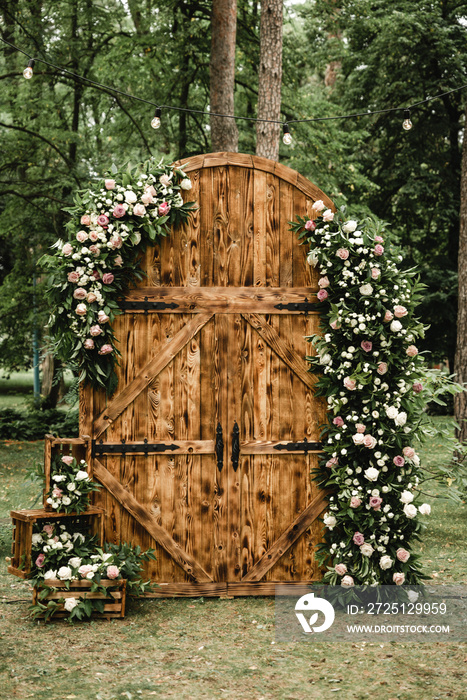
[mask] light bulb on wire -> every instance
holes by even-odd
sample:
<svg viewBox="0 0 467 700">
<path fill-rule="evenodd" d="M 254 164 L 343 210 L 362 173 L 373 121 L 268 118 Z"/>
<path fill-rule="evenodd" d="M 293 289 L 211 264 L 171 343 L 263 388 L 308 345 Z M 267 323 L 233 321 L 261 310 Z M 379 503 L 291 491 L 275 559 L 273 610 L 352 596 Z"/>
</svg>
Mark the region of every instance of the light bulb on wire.
<svg viewBox="0 0 467 700">
<path fill-rule="evenodd" d="M 33 75 L 33 68 L 35 63 L 34 59 L 30 59 L 28 63 L 28 66 L 24 69 L 23 74 L 24 78 L 27 79 L 31 79 Z"/>
<path fill-rule="evenodd" d="M 290 133 L 289 127 L 287 123 L 283 124 L 283 143 L 286 145 L 291 145 L 292 143 L 292 137 Z"/>
<path fill-rule="evenodd" d="M 402 125 L 404 130 L 408 131 L 412 129 L 413 125 L 411 120 L 410 117 L 410 110 L 406 109 L 405 111 L 404 109 L 404 120 Z"/>
<path fill-rule="evenodd" d="M 162 109 L 158 108 L 155 110 L 155 114 L 151 122 L 151 126 L 155 129 L 159 129 L 161 125 L 161 110 Z"/>
</svg>

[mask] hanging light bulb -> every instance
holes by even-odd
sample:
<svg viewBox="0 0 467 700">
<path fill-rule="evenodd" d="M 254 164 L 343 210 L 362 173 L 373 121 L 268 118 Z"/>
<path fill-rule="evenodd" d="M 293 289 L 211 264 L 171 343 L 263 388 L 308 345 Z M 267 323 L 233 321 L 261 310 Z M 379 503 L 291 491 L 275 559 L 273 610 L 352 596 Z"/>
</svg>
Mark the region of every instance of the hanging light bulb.
<svg viewBox="0 0 467 700">
<path fill-rule="evenodd" d="M 159 129 L 161 125 L 161 118 L 160 120 L 161 114 L 161 110 L 162 109 L 158 108 L 155 110 L 155 114 L 151 122 L 151 126 L 155 129 Z"/>
<path fill-rule="evenodd" d="M 413 126 L 412 122 L 410 118 L 410 110 L 406 109 L 405 111 L 404 109 L 404 120 L 402 125 L 404 130 L 409 131 Z"/>
<path fill-rule="evenodd" d="M 289 127 L 287 123 L 283 124 L 283 143 L 286 145 L 291 145 L 292 143 L 292 137 L 290 133 Z"/>
<path fill-rule="evenodd" d="M 33 75 L 33 68 L 35 63 L 34 59 L 30 59 L 28 63 L 28 66 L 24 69 L 23 74 L 24 78 L 27 79 L 31 79 Z"/>
</svg>

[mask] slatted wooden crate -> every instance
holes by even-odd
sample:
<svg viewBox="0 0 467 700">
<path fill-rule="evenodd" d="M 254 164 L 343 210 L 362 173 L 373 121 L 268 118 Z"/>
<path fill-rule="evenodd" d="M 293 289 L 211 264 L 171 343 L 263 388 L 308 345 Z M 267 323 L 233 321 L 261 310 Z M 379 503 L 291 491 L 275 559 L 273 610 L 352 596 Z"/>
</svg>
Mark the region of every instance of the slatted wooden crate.
<svg viewBox="0 0 467 700">
<path fill-rule="evenodd" d="M 47 494 L 49 493 L 51 485 L 51 469 L 53 460 L 57 456 L 62 457 L 68 455 L 73 456 L 78 462 L 86 458 L 86 450 L 88 443 L 87 437 L 71 438 L 60 438 L 47 434 L 45 438 L 44 463 L 45 481 L 43 496 L 43 506 L 48 512 L 53 510 L 47 502 Z M 86 469 L 89 473 L 90 468 Z"/>
<path fill-rule="evenodd" d="M 13 521 L 13 532 L 12 555 L 11 561 L 8 567 L 8 572 L 24 579 L 30 578 L 31 573 L 31 556 L 33 528 L 36 523 L 55 521 L 59 521 L 66 526 L 68 530 L 79 531 L 89 535 L 98 535 L 98 546 L 103 544 L 104 509 L 97 506 L 90 506 L 85 513 L 77 514 L 69 514 L 50 512 L 44 509 L 11 511 L 10 515 Z"/>
<path fill-rule="evenodd" d="M 104 607 L 104 613 L 93 612 L 92 617 L 116 618 L 122 618 L 125 616 L 126 594 L 126 579 L 116 580 L 102 579 L 98 585 L 108 588 L 116 588 L 116 590 L 108 590 L 106 595 L 101 592 L 91 592 L 92 581 L 83 580 L 71 582 L 68 588 L 63 580 L 50 579 L 43 582 L 42 587 L 34 587 L 33 592 L 33 606 L 37 603 L 39 594 L 45 586 L 51 589 L 47 597 L 39 601 L 46 605 L 51 599 L 56 601 L 68 598 L 97 599 L 106 601 Z M 61 618 L 69 616 L 69 612 L 64 609 L 62 603 L 53 616 L 53 618 Z M 45 615 L 38 615 L 39 619 Z"/>
</svg>

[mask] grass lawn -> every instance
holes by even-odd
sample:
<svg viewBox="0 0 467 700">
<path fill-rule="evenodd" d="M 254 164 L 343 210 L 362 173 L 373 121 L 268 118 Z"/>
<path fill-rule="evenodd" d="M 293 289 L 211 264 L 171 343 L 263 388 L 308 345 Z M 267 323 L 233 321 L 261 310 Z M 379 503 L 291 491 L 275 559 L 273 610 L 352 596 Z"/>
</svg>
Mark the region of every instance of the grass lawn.
<svg viewBox="0 0 467 700">
<path fill-rule="evenodd" d="M 384 700 L 437 700 L 448 698 L 467 700 L 465 672 L 467 645 L 435 641 L 376 643 L 323 643 L 274 643 L 274 600 L 269 598 L 207 599 L 155 599 L 132 602 L 125 620 L 85 622 L 71 626 L 64 622 L 48 625 L 32 621 L 26 616 L 30 595 L 28 583 L 6 574 L 5 556 L 9 553 L 11 530 L 8 518 L 9 508 L 31 507 L 38 494 L 37 485 L 24 481 L 27 467 L 35 460 L 42 460 L 42 443 L 0 443 L 0 543 L 2 558 L 0 565 L 0 636 L 0 698 L 29 698 L 49 700 L 99 700 L 149 698 L 260 700 L 299 700 L 336 698 Z M 456 505 L 436 498 L 442 489 L 435 487 L 427 499 L 433 510 L 419 548 L 424 555 L 426 573 L 439 583 L 467 582 L 467 504 Z M 433 442 L 426 444 L 423 454 L 425 463 L 446 458 L 446 448 Z"/>
<path fill-rule="evenodd" d="M 32 403 L 34 395 L 33 390 L 33 369 L 12 373 L 8 378 L 2 374 L 0 376 L 0 409 L 5 408 L 9 408 L 18 409 L 25 408 Z M 66 372 L 65 377 L 65 385 L 69 385 L 72 377 L 71 373 Z M 67 407 L 58 406 L 58 408 L 63 408 L 67 411 Z"/>
</svg>

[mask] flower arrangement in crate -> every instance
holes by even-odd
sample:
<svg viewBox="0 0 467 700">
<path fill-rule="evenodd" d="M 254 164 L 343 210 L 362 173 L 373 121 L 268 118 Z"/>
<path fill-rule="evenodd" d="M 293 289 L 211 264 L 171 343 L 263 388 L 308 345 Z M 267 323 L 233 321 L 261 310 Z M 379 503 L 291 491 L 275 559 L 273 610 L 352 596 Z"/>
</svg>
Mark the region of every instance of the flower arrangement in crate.
<svg viewBox="0 0 467 700">
<path fill-rule="evenodd" d="M 140 546 L 133 547 L 125 542 L 117 545 L 107 543 L 101 548 L 97 546 L 97 537 L 84 534 L 78 531 L 70 532 L 65 525 L 58 522 L 45 522 L 36 524 L 32 537 L 32 572 L 31 581 L 34 587 L 34 596 L 30 611 L 32 618 L 43 617 L 47 620 L 55 615 L 64 616 L 70 621 L 88 618 L 95 614 L 123 617 L 126 590 L 133 596 L 142 595 L 153 584 L 141 578 L 141 569 L 145 561 L 156 560 L 152 549 L 142 553 Z"/>
<path fill-rule="evenodd" d="M 91 493 L 99 489 L 100 485 L 92 481 L 89 475 L 87 463 L 82 459 L 78 462 L 76 458 L 70 455 L 61 456 L 58 454 L 53 456 L 51 465 L 50 486 L 46 500 L 47 505 L 58 512 L 72 513 L 83 513 L 89 505 L 89 498 Z"/>
</svg>

